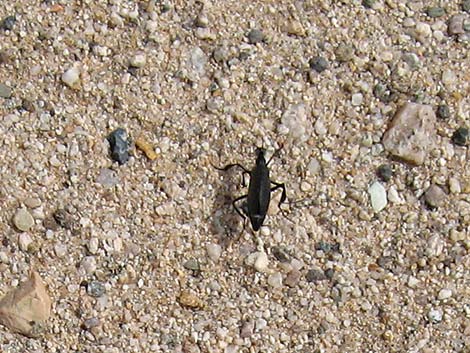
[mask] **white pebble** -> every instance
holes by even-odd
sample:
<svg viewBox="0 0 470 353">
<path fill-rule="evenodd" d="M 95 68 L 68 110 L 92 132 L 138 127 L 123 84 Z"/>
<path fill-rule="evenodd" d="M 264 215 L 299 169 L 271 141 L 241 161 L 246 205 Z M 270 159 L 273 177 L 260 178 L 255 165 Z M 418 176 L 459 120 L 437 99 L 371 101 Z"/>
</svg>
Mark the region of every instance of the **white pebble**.
<svg viewBox="0 0 470 353">
<path fill-rule="evenodd" d="M 222 249 L 220 245 L 213 243 L 209 243 L 211 244 L 207 244 L 206 249 L 208 257 L 213 261 L 216 262 L 218 261 L 221 255 L 222 251 Z"/>
<path fill-rule="evenodd" d="M 267 321 L 265 319 L 261 318 L 257 320 L 255 326 L 256 326 L 256 330 L 258 331 L 262 331 L 267 325 Z"/>
<path fill-rule="evenodd" d="M 95 257 L 93 256 L 87 256 L 83 258 L 80 265 L 80 269 L 84 272 L 89 275 L 93 274 L 96 270 L 97 266 Z"/>
<path fill-rule="evenodd" d="M 458 179 L 454 177 L 450 177 L 452 178 L 449 178 L 449 188 L 451 193 L 455 194 L 459 194 L 461 191 L 461 187 L 460 183 Z"/>
<path fill-rule="evenodd" d="M 268 280 L 268 284 L 274 288 L 280 288 L 282 285 L 282 275 L 280 272 L 276 272 L 269 275 Z"/>
<path fill-rule="evenodd" d="M 21 233 L 19 236 L 19 246 L 21 250 L 26 252 L 27 251 L 29 246 L 32 242 L 32 240 L 31 236 L 27 233 Z"/>
<path fill-rule="evenodd" d="M 363 100 L 363 95 L 360 93 L 356 93 L 352 95 L 351 104 L 354 106 L 360 106 L 362 104 Z"/>
<path fill-rule="evenodd" d="M 318 118 L 314 125 L 314 128 L 315 132 L 318 136 L 322 136 L 326 134 L 327 132 L 327 130 L 322 120 Z"/>
<path fill-rule="evenodd" d="M 442 310 L 438 309 L 431 309 L 428 313 L 428 318 L 430 322 L 435 323 L 439 323 L 441 320 L 442 322 L 443 314 Z"/>
<path fill-rule="evenodd" d="M 300 187 L 301 191 L 306 192 L 310 191 L 311 189 L 311 184 L 306 181 L 302 181 Z"/>
<path fill-rule="evenodd" d="M 134 55 L 130 60 L 130 64 L 132 67 L 139 68 L 144 67 L 146 63 L 146 58 L 145 54 L 141 53 Z"/>
<path fill-rule="evenodd" d="M 447 288 L 444 288 L 443 290 L 442 288 L 438 294 L 438 300 L 442 300 L 449 299 L 452 295 L 452 290 Z"/>
<path fill-rule="evenodd" d="M 74 87 L 79 80 L 80 76 L 79 68 L 73 67 L 68 70 L 62 75 L 62 81 L 68 86 L 72 88 Z"/>
<path fill-rule="evenodd" d="M 269 262 L 267 254 L 264 252 L 258 252 L 257 251 L 256 256 L 253 266 L 258 272 L 266 272 Z"/>
<path fill-rule="evenodd" d="M 54 247 L 54 251 L 57 257 L 64 257 L 67 253 L 67 245 L 58 243 Z"/>
<path fill-rule="evenodd" d="M 307 167 L 308 171 L 311 175 L 315 175 L 319 173 L 321 169 L 321 166 L 319 162 L 316 158 L 312 158 L 309 163 Z"/>
<path fill-rule="evenodd" d="M 457 78 L 454 72 L 449 69 L 447 69 L 443 71 L 441 81 L 442 79 L 442 83 L 448 88 L 450 88 L 456 83 L 457 79 Z"/>
<path fill-rule="evenodd" d="M 99 246 L 99 242 L 98 238 L 94 237 L 90 239 L 88 246 L 88 250 L 89 250 L 91 254 L 96 254 L 98 251 Z"/>
<path fill-rule="evenodd" d="M 415 277 L 410 275 L 408 279 L 407 285 L 411 288 L 416 288 L 419 283 L 419 280 Z"/>
<path fill-rule="evenodd" d="M 393 203 L 396 204 L 400 204 L 404 202 L 402 198 L 400 196 L 394 185 L 390 186 L 388 193 L 388 200 Z"/>
<path fill-rule="evenodd" d="M 16 212 L 16 213 L 13 219 L 13 222 L 17 229 L 24 232 L 28 231 L 34 224 L 34 220 L 32 216 L 26 209 L 22 208 Z"/>
<path fill-rule="evenodd" d="M 432 32 L 431 28 L 429 24 L 422 22 L 420 22 L 416 24 L 416 32 L 417 36 L 422 37 L 428 37 L 430 36 Z"/>
<path fill-rule="evenodd" d="M 387 204 L 387 194 L 385 189 L 381 183 L 376 181 L 370 186 L 368 191 L 369 193 L 372 207 L 375 212 L 379 212 L 385 208 Z"/>
</svg>

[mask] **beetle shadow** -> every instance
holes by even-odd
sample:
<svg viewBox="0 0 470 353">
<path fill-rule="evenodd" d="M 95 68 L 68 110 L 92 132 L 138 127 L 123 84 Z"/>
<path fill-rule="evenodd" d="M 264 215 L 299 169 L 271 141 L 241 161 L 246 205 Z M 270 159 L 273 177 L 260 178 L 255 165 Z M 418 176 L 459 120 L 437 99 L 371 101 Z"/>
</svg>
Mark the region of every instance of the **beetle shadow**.
<svg viewBox="0 0 470 353">
<path fill-rule="evenodd" d="M 210 230 L 212 234 L 215 234 L 218 239 L 221 246 L 225 247 L 229 246 L 231 242 L 237 239 L 242 233 L 245 227 L 244 225 L 244 221 L 236 211 L 233 206 L 232 203 L 235 198 L 243 194 L 243 186 L 240 180 L 241 176 L 238 176 L 234 171 L 222 172 L 218 171 L 224 175 L 224 180 L 218 180 L 215 192 L 215 199 L 212 208 L 212 218 L 210 224 Z M 232 185 L 239 185 L 239 187 L 234 195 Z M 240 202 L 242 211 L 244 209 L 243 202 Z"/>
</svg>

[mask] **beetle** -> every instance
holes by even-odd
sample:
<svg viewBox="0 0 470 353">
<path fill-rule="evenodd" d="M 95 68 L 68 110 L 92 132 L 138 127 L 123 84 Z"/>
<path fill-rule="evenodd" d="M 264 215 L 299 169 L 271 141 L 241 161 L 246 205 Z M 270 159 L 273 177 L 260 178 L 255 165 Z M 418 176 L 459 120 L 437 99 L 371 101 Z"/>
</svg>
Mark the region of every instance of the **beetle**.
<svg viewBox="0 0 470 353">
<path fill-rule="evenodd" d="M 263 224 L 266 216 L 271 198 L 271 193 L 278 189 L 282 189 L 281 199 L 278 204 L 279 209 L 283 212 L 280 206 L 286 200 L 287 196 L 286 188 L 284 183 L 278 183 L 270 180 L 270 172 L 268 167 L 273 157 L 279 153 L 283 146 L 276 150 L 269 160 L 266 163 L 264 148 L 258 148 L 255 166 L 251 171 L 238 163 L 229 164 L 221 168 L 214 166 L 217 170 L 226 171 L 232 168 L 237 167 L 243 170 L 243 185 L 245 185 L 245 176 L 247 173 L 250 177 L 248 189 L 248 193 L 233 200 L 232 204 L 237 213 L 243 218 L 245 224 L 246 217 L 248 217 L 254 231 L 258 231 Z M 241 210 L 237 205 L 238 201 L 246 199 L 246 206 Z"/>
</svg>

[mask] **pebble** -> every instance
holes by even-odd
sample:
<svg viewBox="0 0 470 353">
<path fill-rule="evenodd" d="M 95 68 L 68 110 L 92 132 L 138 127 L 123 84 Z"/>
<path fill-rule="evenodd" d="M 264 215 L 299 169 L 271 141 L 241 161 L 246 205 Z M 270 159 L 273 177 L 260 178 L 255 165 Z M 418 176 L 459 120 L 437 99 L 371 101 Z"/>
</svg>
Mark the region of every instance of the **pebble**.
<svg viewBox="0 0 470 353">
<path fill-rule="evenodd" d="M 317 174 L 321 171 L 321 167 L 320 163 L 317 158 L 312 158 L 309 162 L 307 168 L 308 172 L 312 175 L 316 175 Z"/>
<path fill-rule="evenodd" d="M 247 338 L 251 336 L 252 336 L 253 332 L 254 332 L 255 322 L 252 320 L 247 320 L 243 322 L 240 329 L 240 337 L 243 338 Z"/>
<path fill-rule="evenodd" d="M 403 203 L 403 199 L 400 196 L 395 186 L 391 185 L 389 190 L 388 193 L 388 200 L 393 203 L 395 204 L 399 204 Z"/>
<path fill-rule="evenodd" d="M 466 146 L 467 144 L 469 132 L 469 129 L 465 127 L 459 127 L 459 128 L 455 130 L 452 136 L 452 142 L 457 145 L 460 146 Z"/>
<path fill-rule="evenodd" d="M 4 30 L 12 30 L 16 21 L 16 17 L 14 16 L 7 16 L 1 21 L 0 28 Z"/>
<path fill-rule="evenodd" d="M 253 29 L 248 33 L 247 38 L 248 36 L 248 42 L 251 44 L 256 44 L 261 42 L 265 40 L 265 36 L 263 32 L 261 30 L 257 29 Z"/>
<path fill-rule="evenodd" d="M 31 228 L 34 224 L 34 220 L 32 216 L 25 208 L 22 208 L 17 211 L 15 215 L 14 214 L 13 222 L 16 228 L 21 231 L 25 232 L 31 229 Z"/>
<path fill-rule="evenodd" d="M 283 262 L 288 262 L 290 261 L 290 257 L 287 251 L 284 247 L 280 246 L 274 246 L 271 250 L 272 254 L 278 261 Z"/>
<path fill-rule="evenodd" d="M 266 272 L 268 268 L 269 262 L 269 260 L 267 254 L 264 252 L 257 252 L 253 266 L 258 272 Z"/>
<path fill-rule="evenodd" d="M 433 184 L 425 191 L 424 196 L 424 200 L 427 205 L 432 208 L 437 208 L 443 206 L 446 196 L 445 192 L 438 186 L 434 184 Z"/>
<path fill-rule="evenodd" d="M 354 56 L 354 50 L 352 46 L 347 44 L 341 44 L 336 48 L 335 53 L 337 61 L 342 62 L 340 63 L 348 62 L 352 60 Z"/>
<path fill-rule="evenodd" d="M 442 74 L 442 75 L 441 79 L 443 84 L 448 88 L 452 88 L 457 81 L 457 79 L 456 75 L 452 70 L 448 69 L 445 69 Z"/>
<path fill-rule="evenodd" d="M 462 5 L 462 9 L 468 13 L 470 13 L 470 0 L 466 0 L 464 1 L 463 1 Z"/>
<path fill-rule="evenodd" d="M 305 141 L 307 138 L 307 134 L 310 124 L 308 110 L 306 105 L 302 103 L 298 104 L 294 104 L 289 106 L 283 114 L 281 120 L 281 126 L 287 129 L 287 133 L 293 138 L 301 142 Z"/>
<path fill-rule="evenodd" d="M 426 23 L 422 22 L 418 22 L 416 25 L 416 36 L 421 40 L 428 37 L 432 34 L 432 30 L 430 25 Z"/>
<path fill-rule="evenodd" d="M 444 288 L 440 290 L 438 294 L 438 300 L 444 300 L 448 299 L 452 297 L 452 290 L 447 288 Z"/>
<path fill-rule="evenodd" d="M 363 100 L 363 95 L 360 93 L 355 93 L 354 95 L 353 93 L 351 100 L 351 104 L 354 106 L 360 106 L 362 104 Z"/>
<path fill-rule="evenodd" d="M 373 7 L 376 2 L 376 0 L 363 0 L 362 3 L 363 6 L 367 8 L 373 8 Z"/>
<path fill-rule="evenodd" d="M 282 274 L 279 272 L 274 272 L 268 276 L 268 280 L 267 281 L 270 286 L 274 288 L 280 288 L 282 285 Z"/>
<path fill-rule="evenodd" d="M 312 187 L 311 184 L 306 181 L 302 181 L 300 187 L 300 188 L 302 192 L 306 192 L 310 191 Z"/>
<path fill-rule="evenodd" d="M 307 282 L 311 282 L 309 283 L 320 281 L 328 279 L 327 278 L 323 270 L 319 269 L 309 269 L 307 273 L 305 277 L 306 277 Z"/>
<path fill-rule="evenodd" d="M 0 83 L 0 97 L 3 98 L 7 99 L 11 97 L 12 93 L 12 89 L 8 86 L 6 84 Z"/>
<path fill-rule="evenodd" d="M 119 128 L 114 131 L 108 136 L 108 140 L 110 144 L 111 150 L 111 156 L 113 160 L 117 162 L 121 165 L 127 162 L 129 158 L 129 144 L 127 138 L 127 134 L 125 130 L 121 128 Z"/>
<path fill-rule="evenodd" d="M 418 69 L 420 65 L 420 61 L 418 56 L 414 53 L 407 53 L 403 55 L 403 61 L 413 70 Z"/>
<path fill-rule="evenodd" d="M 448 119 L 450 116 L 450 111 L 449 106 L 445 104 L 442 104 L 438 106 L 437 113 L 437 117 L 438 117 L 442 119 Z"/>
<path fill-rule="evenodd" d="M 106 187 L 112 187 L 118 184 L 120 180 L 116 172 L 110 169 L 104 168 L 102 168 L 99 174 L 96 179 L 96 182 Z"/>
<path fill-rule="evenodd" d="M 431 106 L 414 103 L 406 103 L 396 113 L 388 129 L 384 134 L 383 141 L 384 148 L 393 155 L 411 164 L 420 165 L 424 163 L 429 147 L 434 139 L 435 131 L 435 126 L 436 116 Z"/>
<path fill-rule="evenodd" d="M 426 9 L 426 13 L 429 17 L 434 18 L 436 18 L 444 16 L 446 13 L 445 9 L 441 7 L 429 7 Z"/>
<path fill-rule="evenodd" d="M 69 88 L 74 88 L 78 82 L 80 77 L 80 72 L 78 68 L 77 67 L 73 67 L 64 72 L 61 78 L 64 84 L 65 83 Z"/>
<path fill-rule="evenodd" d="M 267 326 L 267 321 L 265 319 L 261 318 L 260 318 L 256 320 L 255 325 L 257 331 L 261 331 L 265 329 Z"/>
<path fill-rule="evenodd" d="M 21 233 L 18 240 L 19 246 L 22 251 L 27 252 L 32 242 L 33 242 L 31 236 L 27 233 Z"/>
<path fill-rule="evenodd" d="M 369 187 L 368 192 L 369 193 L 372 207 L 375 212 L 379 212 L 385 208 L 387 204 L 387 195 L 386 191 L 384 187 L 380 182 L 376 181 Z"/>
<path fill-rule="evenodd" d="M 286 25 L 285 30 L 289 35 L 299 36 L 301 37 L 306 35 L 306 32 L 301 22 L 300 22 L 296 20 L 292 20 Z"/>
<path fill-rule="evenodd" d="M 377 175 L 382 181 L 386 182 L 390 181 L 391 177 L 392 177 L 393 173 L 391 166 L 387 164 L 381 164 L 377 169 Z"/>
<path fill-rule="evenodd" d="M 222 250 L 221 246 L 218 244 L 213 243 L 209 243 L 206 247 L 207 254 L 210 259 L 215 262 L 217 262 L 221 256 Z"/>
<path fill-rule="evenodd" d="M 129 65 L 132 67 L 137 68 L 141 68 L 145 66 L 147 61 L 145 54 L 141 53 L 139 53 L 135 55 L 129 60 Z"/>
<path fill-rule="evenodd" d="M 157 157 L 157 155 L 155 151 L 153 146 L 142 136 L 138 137 L 135 142 L 136 147 L 143 151 L 147 157 L 147 158 L 151 160 L 155 160 Z"/>
<path fill-rule="evenodd" d="M 80 264 L 80 267 L 85 273 L 89 275 L 93 274 L 96 270 L 97 269 L 97 265 L 96 260 L 94 256 L 87 256 L 83 258 Z"/>
<path fill-rule="evenodd" d="M 329 65 L 328 61 L 323 57 L 321 56 L 314 56 L 316 57 L 312 57 L 309 61 L 309 65 L 311 69 L 316 71 L 316 72 L 320 73 L 328 69 Z"/>
<path fill-rule="evenodd" d="M 95 254 L 98 252 L 99 246 L 99 239 L 95 237 L 91 238 L 88 245 L 88 249 L 91 254 Z"/>
<path fill-rule="evenodd" d="M 94 318 L 87 319 L 84 321 L 83 326 L 86 330 L 89 330 L 100 325 L 101 323 L 99 319 L 100 318 L 92 317 Z"/>
<path fill-rule="evenodd" d="M 431 323 L 437 323 L 441 322 L 443 317 L 443 313 L 442 310 L 438 309 L 431 309 L 428 313 L 428 318 Z"/>
<path fill-rule="evenodd" d="M 29 208 L 33 208 L 32 209 L 40 207 L 42 203 L 40 198 L 34 197 L 29 197 L 24 200 L 24 204 Z"/>
<path fill-rule="evenodd" d="M 465 34 L 464 23 L 466 16 L 462 14 L 458 14 L 451 17 L 448 24 L 448 33 L 451 35 Z"/>
<path fill-rule="evenodd" d="M 186 269 L 194 271 L 200 271 L 200 265 L 198 260 L 194 258 L 193 258 L 184 262 L 183 267 Z"/>
<path fill-rule="evenodd" d="M 183 306 L 195 309 L 203 308 L 204 306 L 204 302 L 197 296 L 188 291 L 182 291 L 179 296 L 178 298 L 178 302 Z"/>
<path fill-rule="evenodd" d="M 458 179 L 454 177 L 450 177 L 449 180 L 449 189 L 451 193 L 455 194 L 459 194 L 461 191 L 461 187 L 460 182 Z"/>
<path fill-rule="evenodd" d="M 425 254 L 430 258 L 439 257 L 443 252 L 445 245 L 445 243 L 437 233 L 429 238 L 427 242 L 427 246 L 425 250 Z"/>
<path fill-rule="evenodd" d="M 289 271 L 284 281 L 285 285 L 292 288 L 297 286 L 299 282 L 301 277 L 301 273 L 300 271 L 296 269 L 291 269 L 293 270 Z"/>
<path fill-rule="evenodd" d="M 64 257 L 67 253 L 67 246 L 68 245 L 59 243 L 54 246 L 54 251 L 57 257 Z"/>
<path fill-rule="evenodd" d="M 92 297 L 98 298 L 104 295 L 106 291 L 104 284 L 98 281 L 92 281 L 87 284 L 87 293 Z"/>
</svg>

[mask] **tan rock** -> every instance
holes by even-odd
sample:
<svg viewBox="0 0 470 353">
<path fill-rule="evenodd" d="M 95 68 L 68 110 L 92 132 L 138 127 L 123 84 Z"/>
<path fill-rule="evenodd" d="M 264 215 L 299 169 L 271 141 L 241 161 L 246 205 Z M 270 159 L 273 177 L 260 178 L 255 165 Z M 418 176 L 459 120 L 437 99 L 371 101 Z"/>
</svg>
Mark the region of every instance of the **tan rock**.
<svg viewBox="0 0 470 353">
<path fill-rule="evenodd" d="M 28 280 L 20 284 L 16 289 L 12 290 L 5 295 L 0 302 L 0 323 L 4 325 L 13 331 L 29 337 L 37 337 L 43 332 L 44 322 L 50 317 L 51 309 L 51 300 L 41 278 L 38 273 L 33 271 Z"/>
<path fill-rule="evenodd" d="M 394 156 L 406 162 L 417 165 L 420 165 L 424 163 L 429 147 L 433 143 L 435 132 L 435 126 L 436 116 L 431 106 L 414 103 L 407 103 L 398 110 L 383 138 L 383 142 L 384 148 Z"/>
</svg>

